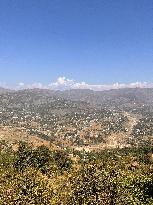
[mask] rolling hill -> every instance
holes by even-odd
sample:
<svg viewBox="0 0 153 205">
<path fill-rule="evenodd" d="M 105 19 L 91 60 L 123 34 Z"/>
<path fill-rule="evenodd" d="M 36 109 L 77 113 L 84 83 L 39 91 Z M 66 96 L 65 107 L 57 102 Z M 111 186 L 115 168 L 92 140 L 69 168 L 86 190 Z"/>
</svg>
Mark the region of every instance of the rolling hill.
<svg viewBox="0 0 153 205">
<path fill-rule="evenodd" d="M 152 127 L 153 123 L 153 89 L 145 89 L 137 88 L 135 89 L 122 89 L 97 92 L 90 90 L 76 90 L 56 91 L 41 89 L 30 89 L 11 92 L 4 89 L 0 96 L 0 135 L 1 139 L 7 139 L 8 141 L 23 140 L 45 143 L 61 147 L 67 147 L 93 149 L 103 149 L 108 147 L 113 148 L 120 147 L 135 146 L 143 144 L 151 144 L 152 142 L 153 131 Z M 5 129 L 7 134 L 5 136 Z"/>
</svg>

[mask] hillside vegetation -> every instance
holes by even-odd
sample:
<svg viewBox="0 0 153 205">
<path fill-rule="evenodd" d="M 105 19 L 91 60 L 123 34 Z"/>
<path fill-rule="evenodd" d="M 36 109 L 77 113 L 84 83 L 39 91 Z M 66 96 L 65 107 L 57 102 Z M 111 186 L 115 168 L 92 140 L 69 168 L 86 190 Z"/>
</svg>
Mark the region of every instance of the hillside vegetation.
<svg viewBox="0 0 153 205">
<path fill-rule="evenodd" d="M 56 91 L 36 89 L 15 91 L 6 90 L 0 93 L 0 205 L 28 205 L 30 204 L 47 205 L 120 205 L 153 204 L 153 96 L 153 89 L 140 89 L 125 89 L 96 92 L 89 90 L 80 90 Z"/>
<path fill-rule="evenodd" d="M 61 205 L 88 205 L 92 204 L 96 205 L 107 204 L 105 205 L 120 204 L 153 204 L 153 169 L 152 162 L 153 158 L 149 154 L 151 151 L 151 147 L 144 147 L 135 149 L 129 148 L 111 150 L 107 150 L 99 152 L 91 152 L 68 150 L 53 150 L 43 146 L 34 149 L 28 144 L 21 142 L 18 145 L 16 150 L 3 141 L 1 142 L 0 165 L 0 203 L 4 205 L 11 204 L 21 204 L 26 205 L 30 204 Z"/>
</svg>

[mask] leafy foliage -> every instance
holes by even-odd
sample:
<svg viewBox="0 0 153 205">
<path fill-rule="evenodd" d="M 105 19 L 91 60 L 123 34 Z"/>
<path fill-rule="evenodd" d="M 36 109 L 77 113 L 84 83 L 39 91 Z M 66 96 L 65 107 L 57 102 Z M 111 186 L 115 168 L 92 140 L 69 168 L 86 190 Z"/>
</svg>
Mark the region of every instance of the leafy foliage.
<svg viewBox="0 0 153 205">
<path fill-rule="evenodd" d="M 99 152 L 92 152 L 88 153 L 84 151 L 62 150 L 51 150 L 44 146 L 33 149 L 29 144 L 19 142 L 18 146 L 18 150 L 14 151 L 5 141 L 1 142 L 0 165 L 0 204 L 21 204 L 26 205 L 30 204 L 47 205 L 99 205 L 104 204 L 108 205 L 149 204 L 149 205 L 153 204 L 153 168 L 152 161 L 150 161 L 148 153 L 152 152 L 152 147 L 130 148 L 111 150 L 107 150 Z M 79 160 L 73 160 L 77 157 Z"/>
</svg>

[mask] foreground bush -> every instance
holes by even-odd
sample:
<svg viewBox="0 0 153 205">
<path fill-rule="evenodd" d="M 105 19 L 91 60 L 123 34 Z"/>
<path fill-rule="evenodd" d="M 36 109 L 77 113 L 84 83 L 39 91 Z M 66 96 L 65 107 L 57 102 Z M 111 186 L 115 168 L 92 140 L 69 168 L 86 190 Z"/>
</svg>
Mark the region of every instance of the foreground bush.
<svg viewBox="0 0 153 205">
<path fill-rule="evenodd" d="M 19 205 L 17 204 L 26 205 L 32 204 L 45 205 L 115 205 L 146 204 L 153 205 L 153 173 L 152 162 L 149 161 L 147 157 L 147 152 L 152 148 L 145 147 L 145 148 L 114 150 L 106 150 L 99 153 L 74 152 L 70 151 L 70 153 L 60 150 L 53 151 L 44 146 L 33 149 L 28 144 L 20 143 L 17 151 L 13 151 L 7 143 L 1 142 L 0 157 L 0 204 L 5 205 Z M 78 161 L 73 162 L 71 158 L 73 156 L 78 157 Z"/>
</svg>

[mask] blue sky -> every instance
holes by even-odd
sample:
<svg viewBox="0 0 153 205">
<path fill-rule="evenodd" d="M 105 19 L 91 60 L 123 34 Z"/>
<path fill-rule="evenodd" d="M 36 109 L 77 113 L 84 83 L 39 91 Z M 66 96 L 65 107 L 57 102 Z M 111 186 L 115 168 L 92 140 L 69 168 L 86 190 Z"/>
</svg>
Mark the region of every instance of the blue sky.
<svg viewBox="0 0 153 205">
<path fill-rule="evenodd" d="M 129 83 L 138 81 L 143 82 L 153 82 L 153 12 L 153 0 L 57 0 L 0 0 L 0 82 L 5 82 L 11 86 L 22 81 L 26 84 L 30 84 L 34 82 L 40 82 L 44 84 L 48 84 L 55 81 L 60 76 L 65 76 L 69 79 L 73 79 L 79 82 L 83 81 L 92 84 L 111 84 L 116 82 L 123 83 Z"/>
</svg>

